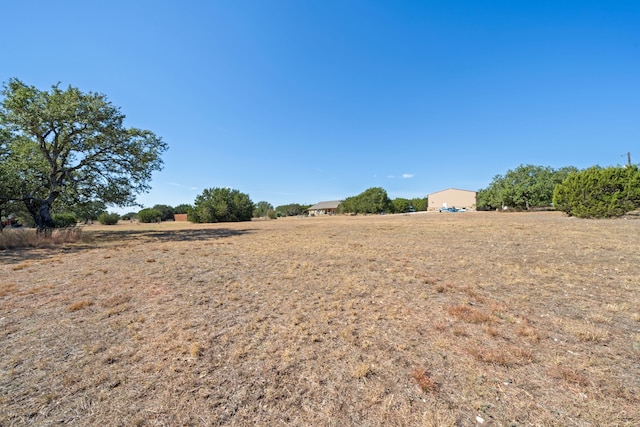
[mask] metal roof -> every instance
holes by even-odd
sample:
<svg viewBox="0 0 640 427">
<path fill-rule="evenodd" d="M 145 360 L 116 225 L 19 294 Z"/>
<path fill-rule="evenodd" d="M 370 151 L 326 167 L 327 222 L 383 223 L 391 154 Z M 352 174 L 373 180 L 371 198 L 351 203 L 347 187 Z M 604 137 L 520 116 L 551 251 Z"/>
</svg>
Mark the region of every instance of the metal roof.
<svg viewBox="0 0 640 427">
<path fill-rule="evenodd" d="M 320 202 L 310 207 L 308 210 L 315 210 L 332 209 L 336 209 L 341 202 L 340 200 L 336 201 L 326 201 Z"/>
</svg>

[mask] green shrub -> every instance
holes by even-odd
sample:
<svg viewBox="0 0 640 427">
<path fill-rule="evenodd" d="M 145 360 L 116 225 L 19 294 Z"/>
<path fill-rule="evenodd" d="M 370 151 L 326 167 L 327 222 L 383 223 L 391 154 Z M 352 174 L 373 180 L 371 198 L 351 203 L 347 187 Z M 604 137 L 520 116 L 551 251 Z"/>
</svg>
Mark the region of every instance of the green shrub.
<svg viewBox="0 0 640 427">
<path fill-rule="evenodd" d="M 72 227 L 76 225 L 77 221 L 75 214 L 71 213 L 60 213 L 58 214 L 53 214 L 52 217 L 54 224 L 54 228 L 65 228 Z"/>
<path fill-rule="evenodd" d="M 159 211 L 161 214 L 161 220 L 164 221 L 173 220 L 174 218 L 174 208 L 168 205 L 157 204 L 152 207 L 152 209 Z"/>
<path fill-rule="evenodd" d="M 174 214 L 187 214 L 190 208 L 191 210 L 192 208 L 192 206 L 188 204 L 179 204 L 181 205 L 177 205 L 174 209 Z"/>
<path fill-rule="evenodd" d="M 640 208 L 640 171 L 637 166 L 603 168 L 596 166 L 580 171 L 569 174 L 564 181 L 556 186 L 553 196 L 553 202 L 556 209 L 564 212 L 571 216 L 583 218 L 604 218 L 621 216 L 630 211 Z"/>
<path fill-rule="evenodd" d="M 101 224 L 106 225 L 116 225 L 121 217 L 116 213 L 102 213 L 98 218 L 98 220 Z"/>
<path fill-rule="evenodd" d="M 120 218 L 122 220 L 131 220 L 137 217 L 137 213 L 135 212 L 124 213 Z"/>
<path fill-rule="evenodd" d="M 140 223 L 147 223 L 160 222 L 162 217 L 162 213 L 155 209 L 151 208 L 147 208 L 138 212 L 137 217 Z"/>
<path fill-rule="evenodd" d="M 255 206 L 248 195 L 233 189 L 225 188 L 213 188 L 211 189 L 205 189 L 202 194 L 197 197 L 193 208 L 188 210 L 188 215 L 189 221 L 197 223 L 232 222 L 243 221 L 251 221 L 252 216 Z"/>
</svg>

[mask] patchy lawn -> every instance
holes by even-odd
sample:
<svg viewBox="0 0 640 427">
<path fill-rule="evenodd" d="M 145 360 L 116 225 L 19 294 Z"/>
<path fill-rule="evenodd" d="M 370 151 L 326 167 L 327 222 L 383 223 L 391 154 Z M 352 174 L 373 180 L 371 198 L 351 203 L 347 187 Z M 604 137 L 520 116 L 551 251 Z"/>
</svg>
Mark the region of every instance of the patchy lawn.
<svg viewBox="0 0 640 427">
<path fill-rule="evenodd" d="M 421 214 L 405 215 L 283 219 L 230 224 L 196 225 L 185 223 L 98 225 L 83 227 L 83 241 L 50 248 L 0 251 L 0 425 L 207 425 L 378 426 L 433 425 L 565 426 L 639 425 L 640 416 L 640 220 L 578 220 L 555 213 L 515 214 L 481 213 Z"/>
</svg>

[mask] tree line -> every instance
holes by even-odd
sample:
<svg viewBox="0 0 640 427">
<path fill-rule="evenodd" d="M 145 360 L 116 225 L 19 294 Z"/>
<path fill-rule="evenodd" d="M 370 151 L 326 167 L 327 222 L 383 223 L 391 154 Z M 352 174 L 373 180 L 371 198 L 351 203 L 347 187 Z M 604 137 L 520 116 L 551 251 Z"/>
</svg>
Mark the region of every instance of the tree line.
<svg viewBox="0 0 640 427">
<path fill-rule="evenodd" d="M 552 209 L 564 212 L 568 215 L 583 218 L 602 218 L 622 216 L 629 212 L 640 208 L 640 171 L 637 165 L 632 165 L 605 167 L 595 166 L 581 170 L 574 167 L 555 168 L 530 165 L 520 165 L 516 169 L 507 171 L 504 175 L 495 176 L 488 187 L 479 191 L 477 197 L 477 208 L 482 210 L 507 209 L 523 210 Z"/>
<path fill-rule="evenodd" d="M 150 130 L 124 127 L 125 115 L 102 94 L 81 91 L 75 87 L 61 88 L 58 83 L 45 92 L 15 78 L 2 86 L 0 108 L 0 219 L 0 228 L 20 217 L 33 224 L 39 232 L 81 221 L 117 222 L 120 216 L 106 211 L 106 206 L 134 206 L 137 195 L 149 190 L 152 173 L 162 169 L 162 155 L 169 146 Z M 637 165 L 606 167 L 595 166 L 582 170 L 570 166 L 557 169 L 532 165 L 520 165 L 515 169 L 494 177 L 488 187 L 478 191 L 476 208 L 487 210 L 513 209 L 517 210 L 556 209 L 577 217 L 610 217 L 623 215 L 640 207 L 640 172 Z M 274 207 L 267 201 L 254 203 L 247 194 L 228 188 L 209 188 L 197 197 L 193 205 L 159 205 L 121 216 L 147 222 L 170 220 L 175 213 L 187 213 L 190 220 L 196 222 L 248 221 L 253 217 L 275 218 L 283 216 L 304 215 L 310 206 L 294 203 Z M 398 198 L 391 200 L 383 188 L 372 187 L 341 202 L 337 211 L 350 214 L 397 213 L 427 210 L 427 198 Z"/>
</svg>

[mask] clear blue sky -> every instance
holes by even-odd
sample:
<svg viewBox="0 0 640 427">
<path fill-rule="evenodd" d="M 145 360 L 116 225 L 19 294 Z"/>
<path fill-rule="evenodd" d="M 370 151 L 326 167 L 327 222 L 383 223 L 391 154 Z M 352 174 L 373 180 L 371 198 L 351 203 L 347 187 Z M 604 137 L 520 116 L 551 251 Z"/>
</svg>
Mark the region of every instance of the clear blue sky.
<svg viewBox="0 0 640 427">
<path fill-rule="evenodd" d="M 0 82 L 16 77 L 43 90 L 58 82 L 103 94 L 127 116 L 127 125 L 152 130 L 171 146 L 164 156 L 164 169 L 153 176 L 152 191 L 137 198 L 143 205 L 192 203 L 205 187 L 232 187 L 250 195 L 254 202 L 265 200 L 275 205 L 341 199 L 379 185 L 392 197 L 420 197 L 448 187 L 476 190 L 487 186 L 495 175 L 524 164 L 558 167 L 624 164 L 629 151 L 635 164 L 640 160 L 640 1 L 427 1 L 272 0 L 186 1 L 23 1 L 4 2 L 1 8 Z"/>
</svg>

